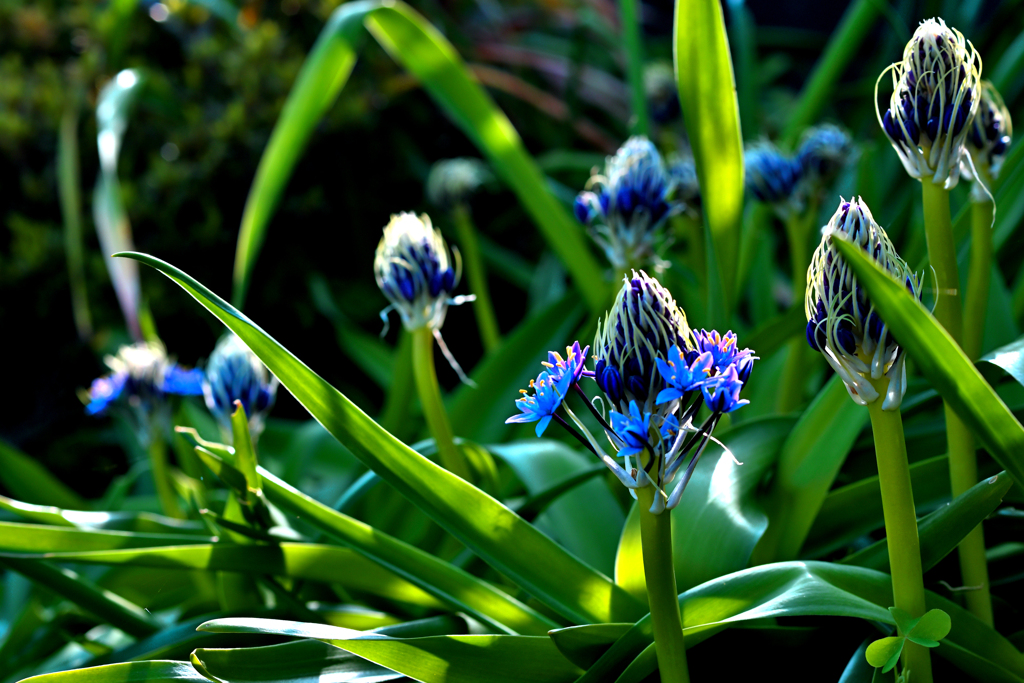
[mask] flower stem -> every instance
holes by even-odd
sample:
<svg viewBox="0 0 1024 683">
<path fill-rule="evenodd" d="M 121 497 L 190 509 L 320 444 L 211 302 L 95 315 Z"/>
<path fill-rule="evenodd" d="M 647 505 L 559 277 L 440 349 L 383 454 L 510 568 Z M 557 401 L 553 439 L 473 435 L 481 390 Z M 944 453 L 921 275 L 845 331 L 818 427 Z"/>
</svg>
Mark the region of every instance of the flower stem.
<svg viewBox="0 0 1024 683">
<path fill-rule="evenodd" d="M 500 334 L 494 309 L 490 298 L 485 269 L 483 263 L 476 231 L 468 207 L 463 203 L 459 203 L 452 209 L 451 216 L 456 229 L 471 291 L 476 295 L 474 310 L 482 342 L 486 351 L 491 352 L 501 343 Z"/>
<path fill-rule="evenodd" d="M 923 616 L 926 609 L 917 521 L 900 410 L 884 411 L 879 398 L 868 405 L 874 439 L 892 581 L 894 605 L 915 617 Z M 930 654 L 927 648 L 907 641 L 904 647 L 902 658 L 903 666 L 910 669 L 914 683 L 932 683 Z M 883 378 L 880 383 L 887 384 L 888 380 Z"/>
<path fill-rule="evenodd" d="M 430 328 L 425 326 L 411 331 L 412 341 L 413 371 L 425 419 L 430 430 L 434 437 L 442 466 L 463 479 L 469 480 L 469 470 L 466 461 L 454 443 L 454 436 L 443 404 L 439 385 L 437 381 L 434 359 L 434 337 Z"/>
<path fill-rule="evenodd" d="M 623 42 L 626 53 L 626 61 L 627 79 L 630 87 L 632 114 L 630 122 L 630 134 L 635 135 L 649 135 L 649 128 L 646 97 L 643 80 L 643 61 L 640 19 L 639 15 L 641 4 L 638 0 L 620 0 L 620 15 L 622 24 Z"/>
<path fill-rule="evenodd" d="M 379 422 L 385 429 L 400 439 L 405 440 L 413 435 L 410 431 L 409 409 L 413 391 L 412 346 L 411 334 L 403 326 L 394 354 L 391 383 L 388 388 Z"/>
<path fill-rule="evenodd" d="M 637 489 L 640 518 L 643 562 L 660 674 L 662 683 L 688 683 L 689 679 L 672 554 L 671 514 L 668 510 L 658 516 L 649 512 L 656 492 L 653 486 L 645 486 Z"/>
<path fill-rule="evenodd" d="M 948 191 L 926 179 L 922 183 L 926 237 L 930 261 L 935 273 L 937 283 L 935 317 L 959 344 L 963 336 L 963 312 L 961 306 L 955 244 L 952 229 Z M 958 549 L 964 585 L 981 587 L 968 592 L 967 601 L 968 607 L 975 616 L 991 625 L 992 618 L 983 535 L 980 525 L 960 545 Z M 952 496 L 956 497 L 977 484 L 977 464 L 975 448 L 971 433 L 947 403 L 945 407 L 948 453 Z"/>
<path fill-rule="evenodd" d="M 794 299 L 793 306 L 802 306 L 806 287 L 806 275 L 810 259 L 809 246 L 810 230 L 817 212 L 816 202 L 811 202 L 802 214 L 792 214 L 785 220 L 791 258 L 791 275 Z M 809 348 L 801 334 L 790 341 L 777 401 L 777 409 L 779 413 L 788 413 L 798 408 L 802 403 L 807 380 L 807 353 Z"/>
<path fill-rule="evenodd" d="M 171 479 L 171 475 L 167 455 L 167 445 L 160 435 L 152 434 L 148 450 L 152 472 L 159 502 L 165 515 L 183 520 L 184 515 L 179 507 Z"/>
<path fill-rule="evenodd" d="M 966 355 L 974 361 L 980 357 L 989 294 L 992 256 L 992 223 L 994 207 L 993 202 L 985 200 L 971 203 L 972 221 L 972 238 L 967 290 L 964 311 L 964 322 L 962 347 Z"/>
</svg>

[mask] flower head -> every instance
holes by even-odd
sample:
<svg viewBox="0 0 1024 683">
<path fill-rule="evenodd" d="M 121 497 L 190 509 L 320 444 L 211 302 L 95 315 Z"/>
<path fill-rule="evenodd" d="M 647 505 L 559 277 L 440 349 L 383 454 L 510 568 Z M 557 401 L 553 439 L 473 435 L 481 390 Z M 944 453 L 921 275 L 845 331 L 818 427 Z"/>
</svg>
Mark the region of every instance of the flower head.
<svg viewBox="0 0 1024 683">
<path fill-rule="evenodd" d="M 828 187 L 835 179 L 839 172 L 852 156 L 854 149 L 852 141 L 848 133 L 837 126 L 830 124 L 825 124 L 806 130 L 797 152 L 797 160 L 801 167 L 804 180 L 819 189 Z"/>
<path fill-rule="evenodd" d="M 745 405 L 749 404 L 749 400 L 739 398 L 739 394 L 745 383 L 738 376 L 736 365 L 729 365 L 724 372 L 717 375 L 701 385 L 701 389 L 705 403 L 712 412 L 719 413 L 729 413 Z"/>
<path fill-rule="evenodd" d="M 645 273 L 633 271 L 632 277 L 626 277 L 614 304 L 598 327 L 593 348 L 596 359 L 595 379 L 613 407 L 618 406 L 623 413 L 628 409 L 629 401 L 636 401 L 648 413 L 654 409 L 656 397 L 666 386 L 665 380 L 656 370 L 656 359 L 667 360 L 670 349 L 674 346 L 687 350 L 692 349 L 691 334 L 684 314 L 670 294 L 659 282 Z"/>
<path fill-rule="evenodd" d="M 643 85 L 649 111 L 653 120 L 660 124 L 669 123 L 679 118 L 681 110 L 674 70 L 671 62 L 657 61 L 646 65 L 643 72 Z"/>
<path fill-rule="evenodd" d="M 775 205 L 777 209 L 784 211 L 799 209 L 797 196 L 795 190 L 801 178 L 802 168 L 799 162 L 786 156 L 771 143 L 764 141 L 749 147 L 744 153 L 745 176 L 746 187 L 758 201 Z"/>
<path fill-rule="evenodd" d="M 426 182 L 426 192 L 428 200 L 434 205 L 444 209 L 449 209 L 468 200 L 470 196 L 489 178 L 490 173 L 485 163 L 479 159 L 469 158 L 455 158 L 436 162 L 431 169 Z"/>
<path fill-rule="evenodd" d="M 708 331 L 702 329 L 694 334 L 697 350 L 701 353 L 707 353 L 711 355 L 714 368 L 718 374 L 722 373 L 730 366 L 736 366 L 738 372 L 745 372 L 749 375 L 749 368 L 754 358 L 752 349 L 738 349 L 736 334 L 729 330 L 724 336 L 715 330 Z M 741 380 L 746 381 L 745 375 Z"/>
<path fill-rule="evenodd" d="M 1012 139 L 1012 123 L 1010 114 L 1000 95 L 990 81 L 982 81 L 980 85 L 980 101 L 978 111 L 970 128 L 966 141 L 966 146 L 974 166 L 984 177 L 997 178 L 1009 145 Z M 973 178 L 970 166 L 965 164 L 961 170 L 968 178 Z"/>
<path fill-rule="evenodd" d="M 548 351 L 548 361 L 541 363 L 548 368 L 549 373 L 555 382 L 560 382 L 565 375 L 572 377 L 570 385 L 576 382 L 585 374 L 593 375 L 585 370 L 586 357 L 590 347 L 581 348 L 577 340 L 572 346 L 566 347 L 566 357 L 563 359 L 559 352 Z"/>
<path fill-rule="evenodd" d="M 671 401 L 683 399 L 690 393 L 707 383 L 713 370 L 714 362 L 712 354 L 707 352 L 699 353 L 695 351 L 683 352 L 678 346 L 674 346 L 669 350 L 667 361 L 657 357 L 656 364 L 659 372 L 667 385 L 655 398 L 658 405 Z"/>
<path fill-rule="evenodd" d="M 588 184 L 592 189 L 582 192 L 577 196 L 574 207 L 576 218 L 592 229 L 592 236 L 604 250 L 612 266 L 618 269 L 650 263 L 661 264 L 658 254 L 666 242 L 662 229 L 666 220 L 675 209 L 670 200 L 673 184 L 655 147 L 646 137 L 636 136 L 629 139 L 614 156 L 607 159 L 603 174 L 592 176 Z"/>
<path fill-rule="evenodd" d="M 409 212 L 393 215 L 378 245 L 374 261 L 374 268 L 377 284 L 385 296 L 399 312 L 404 326 L 409 330 L 427 327 L 437 330 L 442 326 L 453 291 L 458 283 L 460 275 L 460 261 L 453 257 L 439 231 L 434 228 L 427 214 L 419 216 Z"/>
<path fill-rule="evenodd" d="M 823 237 L 813 256 L 808 270 L 805 312 L 808 320 L 807 339 L 810 346 L 821 352 L 843 380 L 854 400 L 865 406 L 877 399 L 878 393 L 869 380 L 878 380 L 884 375 L 890 379 L 883 408 L 890 410 L 898 408 L 906 389 L 904 354 L 858 283 L 855 276 L 833 245 L 834 239 L 844 239 L 857 245 L 880 266 L 905 285 L 912 294 L 920 299 L 921 289 L 918 279 L 896 252 L 885 232 L 874 220 L 867 206 L 859 199 L 842 201 L 829 223 L 823 230 Z"/>
<path fill-rule="evenodd" d="M 930 19 L 922 22 L 905 48 L 902 61 L 891 66 L 893 89 L 888 106 L 883 115 L 875 106 L 879 122 L 904 165 L 909 175 L 922 180 L 926 178 L 949 189 L 957 185 L 965 141 L 978 108 L 981 59 L 974 48 L 959 31 L 947 27 L 942 19 Z"/>
<path fill-rule="evenodd" d="M 235 334 L 229 334 L 219 341 L 207 363 L 203 385 L 203 392 L 207 407 L 222 425 L 229 426 L 235 401 L 241 401 L 253 432 L 258 433 L 262 431 L 263 419 L 274 403 L 279 382 L 276 377 L 272 376 L 256 355 Z"/>
<path fill-rule="evenodd" d="M 531 396 L 527 390 L 521 390 L 523 396 L 515 401 L 517 407 L 522 413 L 508 418 L 505 423 L 521 423 L 538 422 L 535 433 L 538 437 L 542 436 L 548 425 L 561 405 L 573 380 L 573 375 L 565 372 L 559 379 L 555 379 L 548 371 L 542 371 L 535 380 L 531 380 L 530 387 L 535 391 Z"/>
<path fill-rule="evenodd" d="M 163 346 L 158 343 L 140 343 L 122 346 L 115 356 L 108 356 L 103 360 L 112 372 L 93 381 L 89 391 L 86 412 L 91 415 L 103 414 L 112 406 L 122 401 L 132 408 L 147 411 L 153 410 L 168 395 L 202 395 L 202 371 L 185 369 L 168 360 Z"/>
</svg>

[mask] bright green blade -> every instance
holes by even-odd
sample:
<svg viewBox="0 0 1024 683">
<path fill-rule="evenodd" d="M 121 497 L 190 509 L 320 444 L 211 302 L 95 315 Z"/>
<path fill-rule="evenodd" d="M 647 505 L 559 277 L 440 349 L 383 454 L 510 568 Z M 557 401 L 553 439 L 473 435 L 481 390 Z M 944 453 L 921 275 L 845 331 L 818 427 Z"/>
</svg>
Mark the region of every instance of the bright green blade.
<svg viewBox="0 0 1024 683">
<path fill-rule="evenodd" d="M 346 83 L 356 59 L 355 44 L 365 26 L 394 59 L 404 66 L 487 157 L 496 173 L 513 190 L 574 279 L 579 290 L 595 311 L 607 304 L 608 287 L 604 284 L 601 269 L 589 250 L 580 226 L 548 190 L 543 176 L 512 125 L 470 73 L 461 58 L 441 33 L 405 3 L 364 0 L 345 4 L 333 13 L 310 53 L 282 111 L 257 170 L 243 214 L 236 252 L 233 301 L 243 303 L 253 270 L 273 214 L 297 162 L 313 132 Z"/>
<path fill-rule="evenodd" d="M 833 243 L 850 266 L 883 320 L 910 355 L 916 366 L 977 437 L 994 458 L 1011 476 L 1018 485 L 1024 485 L 1024 428 L 955 342 L 919 302 L 899 283 L 877 265 L 856 245 L 837 239 Z"/>
<path fill-rule="evenodd" d="M 921 552 L 922 569 L 926 572 L 958 546 L 961 540 L 997 508 L 1012 485 L 1012 479 L 1004 472 L 979 483 L 951 502 L 919 520 L 918 524 Z M 889 558 L 886 540 L 882 539 L 868 547 L 843 559 L 842 563 L 889 572 Z"/>
<path fill-rule="evenodd" d="M 702 207 L 712 242 L 720 280 L 718 284 L 725 309 L 717 319 L 727 322 L 735 297 L 735 282 L 737 274 L 744 185 L 743 149 L 735 81 L 721 3 L 716 0 L 677 0 L 675 7 L 674 36 L 675 70 L 686 129 L 693 153 L 702 194 Z"/>
<path fill-rule="evenodd" d="M 618 621 L 637 617 L 643 612 L 639 603 L 605 576 L 577 559 L 494 498 L 426 459 L 395 438 L 366 415 L 360 409 L 237 310 L 183 272 L 158 259 L 142 254 L 123 254 L 156 268 L 172 279 L 239 336 L 312 416 L 375 472 L 498 571 L 574 623 Z"/>
<path fill-rule="evenodd" d="M 82 529 L 96 529 L 147 533 L 186 534 L 206 534 L 207 530 L 202 524 L 185 520 L 181 520 L 147 512 L 105 512 L 61 509 L 57 507 L 31 504 L 9 498 L 0 495 L 0 508 L 34 522 L 56 526 L 76 527 Z"/>
<path fill-rule="evenodd" d="M 85 668 L 36 676 L 24 680 L 20 683 L 169 683 L 173 682 L 200 683 L 210 683 L 209 679 L 197 672 L 189 663 L 177 661 L 161 661 L 157 660 L 120 663 L 105 666 Z"/>
<path fill-rule="evenodd" d="M 214 649 L 201 647 L 192 654 L 192 664 L 215 680 L 230 683 L 236 681 L 250 683 L 315 683 L 321 681 L 343 681 L 347 683 L 381 683 L 385 681 L 405 679 L 404 675 L 397 673 L 333 646 L 316 640 L 302 640 L 264 647 Z"/>
<path fill-rule="evenodd" d="M 582 672 L 561 654 L 547 636 L 474 635 L 432 636 L 405 639 L 372 634 L 320 624 L 265 619 L 229 618 L 207 622 L 199 627 L 202 631 L 276 634 L 320 640 L 425 683 L 520 683 L 524 681 L 539 683 L 571 682 Z M 195 656 L 204 664 L 202 651 L 198 651 Z"/>
<path fill-rule="evenodd" d="M 131 548 L 162 546 L 173 546 L 200 543 L 211 543 L 215 539 L 196 535 L 139 533 L 116 531 L 76 529 L 64 526 L 51 526 L 10 522 L 0 522 L 0 550 L 10 553 L 43 553 L 57 550 L 74 551 L 113 550 Z"/>
</svg>

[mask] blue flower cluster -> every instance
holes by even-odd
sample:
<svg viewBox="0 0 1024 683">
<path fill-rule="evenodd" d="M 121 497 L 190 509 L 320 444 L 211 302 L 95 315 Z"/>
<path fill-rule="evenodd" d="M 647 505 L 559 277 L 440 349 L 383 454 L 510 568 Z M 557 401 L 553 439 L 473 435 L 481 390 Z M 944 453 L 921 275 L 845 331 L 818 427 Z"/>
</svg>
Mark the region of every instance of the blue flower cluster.
<svg viewBox="0 0 1024 683">
<path fill-rule="evenodd" d="M 770 142 L 760 142 L 748 148 L 744 154 L 746 187 L 757 201 L 775 205 L 778 210 L 785 212 L 802 211 L 811 195 L 819 194 L 833 182 L 839 172 L 851 160 L 854 150 L 852 142 L 847 132 L 829 123 L 807 129 L 794 157 L 788 157 Z"/>
<path fill-rule="evenodd" d="M 690 332 L 682 312 L 657 281 L 641 273 L 626 280 L 614 307 L 598 331 L 595 343 L 597 358 L 593 373 L 584 368 L 589 347 L 581 349 L 578 342 L 567 349 L 566 357 L 551 352 L 542 372 L 515 403 L 520 413 L 505 420 L 508 424 L 537 422 L 536 433 L 540 437 L 553 419 L 606 464 L 619 479 L 631 489 L 653 484 L 660 493 L 651 511 L 658 512 L 676 505 L 720 417 L 750 403 L 739 396 L 756 359 L 750 349 L 738 349 L 736 334 L 711 331 Z M 580 395 L 616 450 L 615 456 L 625 458 L 624 466 L 605 453 L 599 442 L 565 402 L 571 390 Z M 582 378 L 593 378 L 612 405 L 607 421 L 579 384 Z M 680 484 L 670 495 L 664 491 L 689 454 L 693 454 Z M 697 427 L 693 421 L 705 405 L 712 413 Z M 567 421 L 558 414 L 561 409 L 571 420 Z M 631 465 L 631 457 L 637 457 L 637 468 Z"/>
<path fill-rule="evenodd" d="M 761 142 L 747 149 L 744 155 L 745 175 L 746 187 L 758 201 L 771 204 L 781 204 L 789 200 L 793 195 L 801 175 L 801 166 L 799 161 L 788 157 L 771 143 Z"/>
<path fill-rule="evenodd" d="M 579 193 L 575 201 L 574 210 L 577 220 L 593 229 L 592 236 L 604 250 L 611 264 L 617 269 L 658 262 L 658 253 L 665 241 L 661 229 L 669 216 L 676 208 L 671 198 L 674 184 L 656 148 L 645 136 L 630 137 L 613 157 L 608 157 L 603 174 L 593 176 L 589 184 L 593 189 Z"/>
<path fill-rule="evenodd" d="M 124 403 L 132 408 L 147 411 L 154 409 L 168 395 L 202 395 L 203 372 L 197 369 L 186 369 L 168 360 L 163 347 L 157 344 L 139 343 L 121 347 L 116 356 L 109 356 L 104 360 L 112 372 L 93 381 L 89 390 L 86 411 L 88 415 L 101 415 L 117 404 Z"/>
<path fill-rule="evenodd" d="M 229 427 L 235 401 L 241 402 L 253 431 L 257 433 L 261 431 L 264 417 L 274 403 L 278 382 L 277 378 L 272 376 L 252 351 L 235 334 L 229 334 L 218 343 L 207 364 L 202 388 L 207 407 L 222 425 Z"/>
</svg>

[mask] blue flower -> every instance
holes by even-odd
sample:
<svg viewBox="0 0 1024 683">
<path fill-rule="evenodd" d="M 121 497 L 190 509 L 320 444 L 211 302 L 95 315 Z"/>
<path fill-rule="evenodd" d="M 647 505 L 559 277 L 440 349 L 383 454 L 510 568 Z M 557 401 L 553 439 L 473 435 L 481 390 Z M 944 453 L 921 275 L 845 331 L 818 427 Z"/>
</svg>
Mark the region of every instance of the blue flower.
<svg viewBox="0 0 1024 683">
<path fill-rule="evenodd" d="M 829 124 L 825 124 L 809 129 L 805 134 L 797 152 L 797 159 L 802 169 L 804 176 L 822 186 L 831 183 L 853 152 L 853 146 L 849 135 L 839 127 Z"/>
<path fill-rule="evenodd" d="M 570 347 L 566 347 L 566 356 L 564 360 L 558 352 L 548 351 L 548 361 L 541 363 L 546 367 L 553 382 L 558 383 L 567 375 L 572 377 L 569 386 L 579 381 L 582 376 L 594 374 L 585 371 L 585 365 L 586 357 L 590 347 L 586 347 L 581 350 L 579 342 L 577 341 Z"/>
<path fill-rule="evenodd" d="M 145 412 L 152 410 L 168 395 L 202 395 L 203 374 L 201 370 L 183 368 L 169 361 L 162 346 L 153 342 L 121 346 L 116 356 L 109 356 L 104 360 L 112 372 L 93 381 L 88 394 L 87 415 L 102 415 L 113 405 L 122 400 Z"/>
<path fill-rule="evenodd" d="M 719 374 L 723 373 L 729 366 L 741 364 L 748 377 L 753 359 L 753 352 L 749 349 L 738 350 L 737 345 L 737 337 L 732 331 L 728 331 L 724 336 L 714 330 L 708 331 L 702 330 L 694 334 L 699 353 L 710 353 L 713 364 Z"/>
<path fill-rule="evenodd" d="M 547 371 L 542 371 L 535 380 L 531 380 L 530 386 L 534 391 L 534 395 L 529 395 L 527 390 L 521 390 L 523 396 L 515 401 L 517 407 L 522 413 L 508 418 L 505 423 L 521 423 L 538 422 L 535 433 L 538 437 L 542 436 L 557 410 L 562 403 L 573 380 L 573 375 L 565 372 L 559 380 L 555 381 Z"/>
<path fill-rule="evenodd" d="M 235 401 L 241 401 L 251 425 L 258 431 L 262 425 L 262 418 L 274 403 L 278 382 L 249 348 L 235 334 L 229 334 L 218 343 L 207 364 L 203 393 L 208 408 L 222 424 L 229 425 Z"/>
<path fill-rule="evenodd" d="M 635 401 L 630 401 L 629 408 L 629 414 L 625 415 L 614 410 L 610 411 L 610 424 L 615 434 L 624 444 L 617 454 L 621 456 L 628 456 L 642 452 L 648 445 L 647 439 L 650 429 L 651 413 L 641 413 Z"/>
<path fill-rule="evenodd" d="M 717 413 L 728 413 L 748 404 L 749 400 L 738 398 L 744 383 L 739 379 L 735 366 L 730 366 L 721 374 L 716 376 L 701 387 L 705 402 L 709 409 Z"/>
<path fill-rule="evenodd" d="M 744 156 L 746 186 L 758 201 L 774 204 L 784 204 L 792 197 L 803 170 L 799 162 L 784 156 L 772 143 L 762 142 L 747 149 Z"/>
<path fill-rule="evenodd" d="M 698 354 L 691 352 L 684 354 L 680 347 L 674 345 L 669 351 L 667 361 L 660 358 L 656 359 L 658 370 L 668 386 L 657 395 L 656 404 L 660 405 L 678 399 L 682 399 L 690 392 L 707 382 L 713 365 L 713 357 L 711 353 L 706 352 Z M 689 364 L 685 358 L 689 355 L 695 356 Z"/>
</svg>

